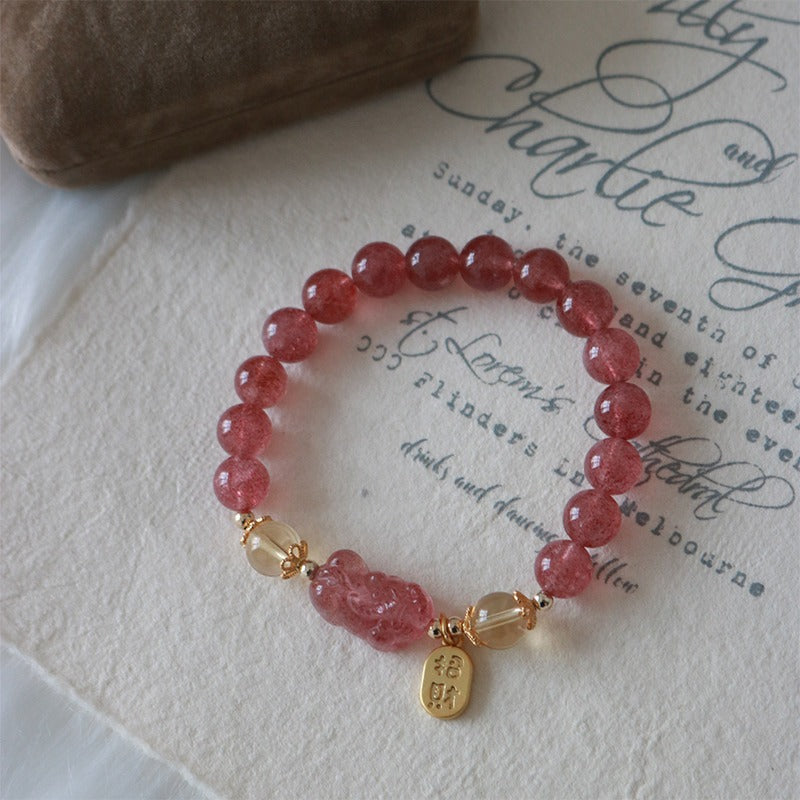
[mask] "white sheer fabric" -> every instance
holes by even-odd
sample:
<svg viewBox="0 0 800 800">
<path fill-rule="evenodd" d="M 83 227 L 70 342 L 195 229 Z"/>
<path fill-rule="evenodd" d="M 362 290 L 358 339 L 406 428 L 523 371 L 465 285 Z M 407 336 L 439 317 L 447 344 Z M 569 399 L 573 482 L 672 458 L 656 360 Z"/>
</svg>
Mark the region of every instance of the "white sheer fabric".
<svg viewBox="0 0 800 800">
<path fill-rule="evenodd" d="M 26 657 L 3 645 L 0 649 L 0 726 L 2 730 L 2 753 L 0 757 L 0 795 L 9 800 L 56 798 L 60 800 L 99 798 L 191 798 L 212 796 L 172 767 L 145 751 L 144 746 L 56 687 Z M 68 299 L 75 286 L 92 271 L 92 256 L 108 228 L 121 218 L 131 198 L 149 183 L 149 178 L 137 178 L 107 187 L 68 191 L 46 187 L 36 182 L 17 166 L 4 144 L 0 148 L 0 348 L 4 376 Z"/>
</svg>

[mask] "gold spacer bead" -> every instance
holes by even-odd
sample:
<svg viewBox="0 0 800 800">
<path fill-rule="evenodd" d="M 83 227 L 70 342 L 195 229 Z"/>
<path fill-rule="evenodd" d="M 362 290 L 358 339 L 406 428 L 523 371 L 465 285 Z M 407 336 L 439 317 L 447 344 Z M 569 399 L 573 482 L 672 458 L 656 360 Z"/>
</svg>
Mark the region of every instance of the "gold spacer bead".
<svg viewBox="0 0 800 800">
<path fill-rule="evenodd" d="M 255 524 L 256 518 L 252 512 L 240 512 L 235 514 L 234 518 L 235 524 L 243 530 L 246 530 Z"/>
<path fill-rule="evenodd" d="M 427 633 L 430 638 L 435 639 L 442 639 L 442 629 L 439 620 L 435 619 L 430 622 Z"/>
<path fill-rule="evenodd" d="M 240 512 L 235 514 L 234 519 L 235 524 L 243 531 L 240 541 L 242 548 L 246 546 L 248 538 L 251 532 L 256 525 L 264 520 L 255 516 L 252 512 Z M 263 519 L 269 520 L 269 517 Z"/>
<path fill-rule="evenodd" d="M 476 609 L 473 604 L 466 609 L 462 622 L 462 630 L 465 637 L 476 647 L 481 646 L 482 644 L 475 631 L 475 619 Z"/>
<path fill-rule="evenodd" d="M 539 610 L 544 611 L 551 609 L 554 603 L 554 598 L 542 591 L 533 596 L 533 602 Z"/>
<path fill-rule="evenodd" d="M 441 633 L 442 641 L 444 645 L 458 647 L 462 639 L 464 632 L 461 620 L 456 617 L 447 618 L 444 614 L 440 614 L 438 622 L 438 627 Z"/>
<path fill-rule="evenodd" d="M 526 629 L 531 630 L 536 626 L 536 618 L 537 604 L 519 591 L 515 591 L 512 596 L 522 611 L 522 619 L 524 620 Z"/>
<path fill-rule="evenodd" d="M 299 573 L 308 580 L 312 580 L 316 571 L 320 566 L 312 560 L 304 560 L 299 567 Z"/>
<path fill-rule="evenodd" d="M 302 571 L 305 564 L 314 564 L 314 569 L 316 569 L 316 564 L 308 559 L 308 546 L 306 540 L 302 540 L 290 546 L 286 557 L 281 564 L 281 577 L 284 579 L 289 579 L 299 574 L 308 574 Z"/>
</svg>

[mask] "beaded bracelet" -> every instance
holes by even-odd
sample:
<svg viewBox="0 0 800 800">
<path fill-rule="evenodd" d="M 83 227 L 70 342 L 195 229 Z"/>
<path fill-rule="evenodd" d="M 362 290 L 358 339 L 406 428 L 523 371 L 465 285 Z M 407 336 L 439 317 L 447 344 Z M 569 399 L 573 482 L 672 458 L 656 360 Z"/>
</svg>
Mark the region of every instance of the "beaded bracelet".
<svg viewBox="0 0 800 800">
<path fill-rule="evenodd" d="M 421 704 L 433 717 L 454 719 L 468 707 L 473 666 L 462 641 L 495 649 L 507 649 L 536 624 L 537 612 L 551 608 L 554 598 L 575 597 L 590 583 L 594 564 L 586 549 L 606 545 L 621 527 L 621 512 L 613 496 L 632 488 L 641 474 L 641 458 L 629 440 L 643 433 L 649 422 L 651 410 L 647 393 L 628 382 L 640 364 L 639 346 L 626 331 L 608 327 L 615 312 L 609 291 L 593 281 L 570 281 L 567 262 L 554 250 L 538 248 L 517 258 L 509 245 L 497 236 L 485 235 L 472 239 L 459 254 L 447 240 L 432 235 L 416 241 L 405 254 L 388 242 L 369 243 L 358 251 L 352 263 L 352 277 L 336 269 L 319 270 L 306 281 L 302 291 L 303 308 L 281 308 L 265 321 L 262 337 L 268 355 L 250 357 L 236 370 L 235 389 L 242 402 L 224 411 L 216 428 L 219 442 L 230 455 L 216 470 L 213 486 L 218 500 L 236 513 L 248 562 L 261 574 L 285 578 L 301 574 L 310 580 L 311 603 L 328 622 L 345 628 L 380 650 L 397 650 L 427 634 L 442 642 L 426 659 L 420 689 Z M 257 456 L 265 450 L 272 434 L 272 423 L 263 409 L 277 405 L 285 394 L 288 376 L 282 364 L 304 361 L 314 350 L 318 340 L 318 324 L 337 324 L 353 313 L 359 292 L 374 297 L 386 297 L 398 291 L 406 280 L 425 290 L 440 290 L 451 284 L 459 274 L 471 288 L 489 291 L 505 287 L 512 279 L 521 295 L 534 303 L 556 302 L 558 321 L 570 334 L 587 339 L 582 360 L 591 378 L 607 385 L 594 404 L 594 418 L 606 437 L 590 447 L 583 469 L 592 487 L 569 498 L 563 513 L 563 526 L 569 538 L 548 542 L 537 555 L 533 568 L 541 590 L 530 599 L 520 592 L 494 592 L 483 597 L 460 618 L 435 613 L 431 597 L 419 585 L 369 569 L 361 557 L 351 550 L 336 550 L 322 566 L 308 558 L 308 546 L 288 524 L 253 514 L 269 492 L 269 473 Z"/>
</svg>

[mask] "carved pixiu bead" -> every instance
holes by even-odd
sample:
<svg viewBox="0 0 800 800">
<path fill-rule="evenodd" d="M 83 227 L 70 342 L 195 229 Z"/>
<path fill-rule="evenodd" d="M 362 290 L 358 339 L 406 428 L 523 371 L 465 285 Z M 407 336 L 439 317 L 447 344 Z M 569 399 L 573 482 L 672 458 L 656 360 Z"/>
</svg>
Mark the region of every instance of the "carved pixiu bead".
<svg viewBox="0 0 800 800">
<path fill-rule="evenodd" d="M 400 649 L 425 635 L 434 612 L 433 603 L 429 595 L 419 585 L 379 572 L 371 572 L 362 558 L 352 550 L 340 550 L 333 553 L 327 561 L 317 569 L 310 586 L 310 596 L 313 605 L 328 622 L 345 628 L 366 641 L 377 649 L 391 651 Z"/>
</svg>

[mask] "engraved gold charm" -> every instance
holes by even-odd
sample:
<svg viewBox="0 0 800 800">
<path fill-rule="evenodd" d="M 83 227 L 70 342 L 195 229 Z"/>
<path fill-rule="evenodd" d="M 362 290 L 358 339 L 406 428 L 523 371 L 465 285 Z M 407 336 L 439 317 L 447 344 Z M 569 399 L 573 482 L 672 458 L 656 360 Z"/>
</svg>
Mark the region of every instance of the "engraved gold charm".
<svg viewBox="0 0 800 800">
<path fill-rule="evenodd" d="M 467 707 L 470 697 L 473 669 L 471 660 L 466 652 L 454 645 L 442 645 L 431 652 L 425 662 L 420 689 L 420 701 L 427 712 L 432 716 L 442 719 L 451 719 L 459 716 Z"/>
<path fill-rule="evenodd" d="M 427 712 L 436 718 L 449 719 L 457 717 L 465 710 L 469 703 L 473 671 L 473 666 L 471 660 L 465 651 L 459 647 L 463 638 L 462 622 L 455 617 L 448 619 L 443 613 L 437 621 L 432 622 L 429 631 L 429 636 L 442 639 L 442 645 L 431 652 L 425 662 L 420 688 L 420 701 Z"/>
</svg>

